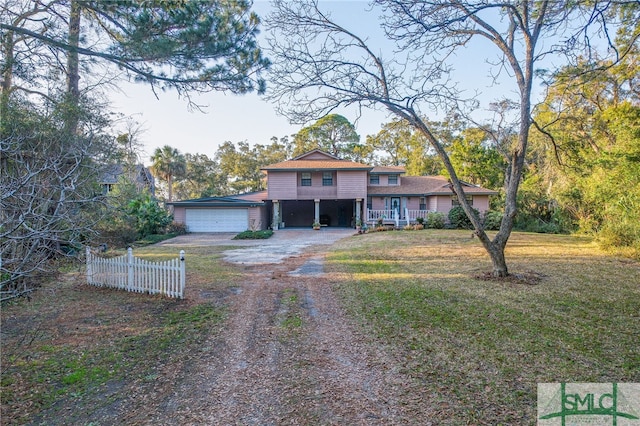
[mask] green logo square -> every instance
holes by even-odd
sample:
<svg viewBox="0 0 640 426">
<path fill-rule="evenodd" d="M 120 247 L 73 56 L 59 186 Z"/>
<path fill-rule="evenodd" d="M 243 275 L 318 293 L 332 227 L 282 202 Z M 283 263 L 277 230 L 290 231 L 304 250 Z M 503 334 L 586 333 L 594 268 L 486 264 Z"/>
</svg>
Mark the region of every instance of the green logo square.
<svg viewBox="0 0 640 426">
<path fill-rule="evenodd" d="M 538 425 L 545 426 L 574 426 L 585 425 L 640 426 L 640 383 L 538 383 L 538 395 L 537 414 Z"/>
</svg>

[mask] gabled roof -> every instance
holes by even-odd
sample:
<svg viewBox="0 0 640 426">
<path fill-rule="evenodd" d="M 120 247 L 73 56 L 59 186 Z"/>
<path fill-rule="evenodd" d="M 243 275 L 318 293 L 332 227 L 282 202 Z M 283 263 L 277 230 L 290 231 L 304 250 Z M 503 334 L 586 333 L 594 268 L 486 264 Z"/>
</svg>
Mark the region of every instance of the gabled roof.
<svg viewBox="0 0 640 426">
<path fill-rule="evenodd" d="M 387 186 L 379 185 L 370 185 L 367 189 L 369 196 L 401 195 L 408 196 L 450 195 L 455 194 L 449 182 L 448 178 L 441 176 L 403 176 L 400 181 L 400 185 L 391 185 Z M 462 182 L 466 194 L 473 195 L 497 195 L 498 192 L 464 182 Z"/>
<path fill-rule="evenodd" d="M 265 166 L 260 170 L 271 171 L 311 171 L 334 170 L 358 170 L 369 171 L 374 167 L 364 164 L 341 159 L 317 149 L 289 160 Z"/>
<path fill-rule="evenodd" d="M 117 184 L 120 177 L 127 171 L 127 167 L 122 164 L 110 164 L 104 166 L 100 178 L 100 184 Z M 137 181 L 142 181 L 144 178 L 145 182 L 153 185 L 154 179 L 152 175 L 147 168 L 140 164 L 136 164 L 131 170 L 135 173 Z"/>
<path fill-rule="evenodd" d="M 263 167 L 261 170 L 272 171 L 310 171 L 333 170 L 360 170 L 367 171 L 372 169 L 372 167 L 364 164 L 342 160 L 329 161 L 315 160 L 290 160 L 283 162 L 274 164 Z"/>
<path fill-rule="evenodd" d="M 217 197 L 206 197 L 180 201 L 168 202 L 165 204 L 181 207 L 249 207 L 260 206 L 265 204 L 263 200 L 266 198 L 266 191 L 259 191 L 231 196 Z"/>
<path fill-rule="evenodd" d="M 99 179 L 99 183 L 103 185 L 113 185 L 118 184 L 121 176 L 126 175 L 139 188 L 147 188 L 153 195 L 155 191 L 155 180 L 149 169 L 141 164 L 138 164 L 133 167 L 120 164 L 109 164 L 103 166 Z"/>
<path fill-rule="evenodd" d="M 314 150 L 304 153 L 298 156 L 293 158 L 292 160 L 315 159 L 328 159 L 339 160 L 340 158 L 336 156 L 326 152 L 319 149 L 314 149 Z"/>
</svg>

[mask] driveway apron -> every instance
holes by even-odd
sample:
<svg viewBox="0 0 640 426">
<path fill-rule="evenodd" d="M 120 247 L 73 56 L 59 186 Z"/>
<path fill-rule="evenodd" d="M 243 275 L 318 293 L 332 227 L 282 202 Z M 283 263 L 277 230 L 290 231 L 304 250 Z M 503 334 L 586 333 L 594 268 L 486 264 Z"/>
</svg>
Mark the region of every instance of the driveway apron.
<svg viewBox="0 0 640 426">
<path fill-rule="evenodd" d="M 272 264 L 280 263 L 287 258 L 298 255 L 309 247 L 321 245 L 330 245 L 343 238 L 354 235 L 355 231 L 349 228 L 324 228 L 317 231 L 310 229 L 286 229 L 275 231 L 271 238 L 264 240 L 233 240 L 235 234 L 227 233 L 218 233 L 206 234 L 200 233 L 183 235 L 160 243 L 161 245 L 186 247 L 193 246 L 218 246 L 222 245 L 236 247 L 225 251 L 223 260 L 234 263 L 249 265 Z"/>
</svg>

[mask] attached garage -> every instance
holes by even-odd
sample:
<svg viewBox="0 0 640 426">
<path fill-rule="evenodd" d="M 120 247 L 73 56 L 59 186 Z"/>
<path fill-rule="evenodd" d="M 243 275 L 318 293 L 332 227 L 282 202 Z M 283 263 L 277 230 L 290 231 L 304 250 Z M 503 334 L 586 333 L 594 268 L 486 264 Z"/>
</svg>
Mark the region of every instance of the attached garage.
<svg viewBox="0 0 640 426">
<path fill-rule="evenodd" d="M 242 208 L 227 209 L 223 208 L 211 209 L 205 208 L 187 208 L 185 212 L 186 214 L 185 222 L 188 232 L 241 232 L 248 229 L 248 208 Z"/>
<path fill-rule="evenodd" d="M 252 230 L 265 229 L 268 223 L 268 207 L 262 199 L 266 195 L 264 191 L 227 197 L 211 197 L 166 203 L 173 207 L 174 220 L 179 223 L 185 224 L 188 232 L 201 232 L 205 233 L 226 232 L 239 233 L 250 229 Z"/>
</svg>

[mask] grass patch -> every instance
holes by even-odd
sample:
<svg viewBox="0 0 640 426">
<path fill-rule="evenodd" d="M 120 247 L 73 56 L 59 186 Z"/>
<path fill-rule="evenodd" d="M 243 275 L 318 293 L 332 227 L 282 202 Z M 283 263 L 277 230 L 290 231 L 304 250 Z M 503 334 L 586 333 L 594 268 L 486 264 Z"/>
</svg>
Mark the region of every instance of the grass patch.
<svg viewBox="0 0 640 426">
<path fill-rule="evenodd" d="M 640 264 L 604 255 L 589 239 L 567 236 L 514 233 L 507 249 L 507 260 L 512 273 L 540 277 L 534 284 L 516 279 L 500 281 L 476 279 L 492 267 L 479 242 L 466 231 L 427 231 L 417 233 L 375 233 L 340 242 L 328 259 L 327 268 L 343 275 L 338 289 L 351 313 L 361 320 L 364 327 L 386 342 L 401 361 L 404 371 L 414 379 L 414 386 L 432 406 L 438 407 L 438 418 L 429 419 L 436 424 L 535 424 L 537 382 L 640 382 L 640 286 Z"/>
<path fill-rule="evenodd" d="M 288 332 L 294 332 L 300 329 L 303 325 L 303 321 L 301 312 L 300 301 L 297 291 L 292 288 L 284 290 L 280 295 L 280 309 L 278 313 L 278 320 L 281 327 Z"/>
<path fill-rule="evenodd" d="M 238 234 L 233 238 L 234 240 L 253 239 L 266 239 L 270 238 L 273 234 L 273 230 L 260 230 L 254 231 L 248 230 L 242 232 Z"/>
<path fill-rule="evenodd" d="M 181 234 L 177 233 L 155 234 L 151 234 L 144 237 L 144 238 L 134 242 L 134 246 L 146 246 L 150 245 L 176 237 Z"/>
<path fill-rule="evenodd" d="M 187 251 L 187 283 L 186 300 L 175 300 L 161 297 L 86 286 L 81 271 L 71 271 L 63 275 L 60 281 L 49 283 L 33 294 L 31 299 L 18 299 L 2 305 L 2 378 L 1 383 L 3 424 L 49 424 L 57 420 L 62 412 L 67 423 L 82 424 L 95 412 L 132 394 L 144 394 L 144 386 L 156 386 L 168 369 L 181 368 L 187 358 L 200 348 L 204 339 L 219 330 L 225 318 L 225 308 L 223 296 L 241 275 L 240 270 L 222 264 L 220 249 L 212 247 L 190 247 Z M 178 249 L 160 246 L 149 246 L 134 250 L 135 255 L 151 260 L 166 260 L 177 257 Z"/>
</svg>

